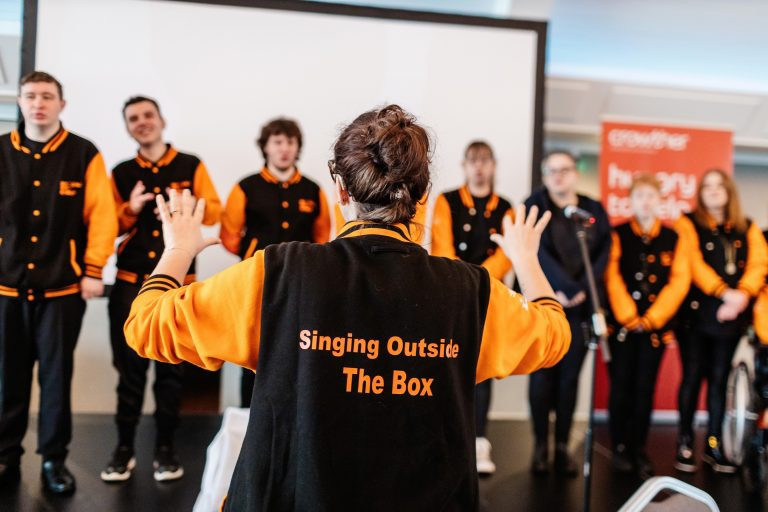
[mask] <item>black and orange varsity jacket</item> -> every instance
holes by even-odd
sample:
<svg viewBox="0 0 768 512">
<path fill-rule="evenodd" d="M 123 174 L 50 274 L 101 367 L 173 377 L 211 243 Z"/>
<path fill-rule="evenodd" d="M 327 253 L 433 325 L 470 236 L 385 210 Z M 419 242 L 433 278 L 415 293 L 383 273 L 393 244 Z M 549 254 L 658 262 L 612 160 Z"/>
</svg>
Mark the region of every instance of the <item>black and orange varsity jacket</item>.
<svg viewBox="0 0 768 512">
<path fill-rule="evenodd" d="M 168 200 L 167 189 L 190 189 L 195 197 L 205 199 L 206 208 L 203 224 L 208 225 L 216 224 L 219 220 L 221 212 L 221 203 L 203 162 L 196 156 L 179 152 L 169 144 L 165 153 L 157 162 L 151 162 L 138 153 L 136 157 L 118 164 L 112 172 L 112 183 L 121 235 L 126 235 L 119 245 L 117 251 L 117 279 L 131 283 L 140 283 L 151 273 L 164 249 L 164 243 L 162 235 L 162 224 L 154 212 L 157 204 L 153 201 L 147 202 L 139 215 L 133 215 L 129 208 L 130 194 L 137 182 L 142 181 L 148 193 L 161 194 Z M 195 266 L 194 261 L 185 282 L 195 281 Z"/>
<path fill-rule="evenodd" d="M 755 333 L 760 343 L 764 345 L 768 345 L 768 277 L 767 275 L 765 284 L 760 291 L 756 300 L 754 307 L 754 325 Z M 768 231 L 764 231 L 763 234 L 767 242 L 768 240 Z"/>
<path fill-rule="evenodd" d="M 485 267 L 494 278 L 501 279 L 511 268 L 511 264 L 502 251 L 490 238 L 491 234 L 502 232 L 502 221 L 505 215 L 513 216 L 511 204 L 494 193 L 483 199 L 473 197 L 466 185 L 458 189 L 441 194 L 436 200 L 432 222 L 430 254 L 457 259 Z"/>
<path fill-rule="evenodd" d="M 18 129 L 0 137 L 0 295 L 21 298 L 31 301 L 79 293 L 79 282 L 85 276 L 101 279 L 102 269 L 112 252 L 117 229 L 114 204 L 102 156 L 91 142 L 62 128 L 37 151 L 29 148 L 35 144 L 24 142 L 24 123 Z"/>
<path fill-rule="evenodd" d="M 185 360 L 212 370 L 229 361 L 257 372 L 249 422 L 224 509 L 235 511 L 342 510 L 393 511 L 470 511 L 478 509 L 478 484 L 475 461 L 474 383 L 515 373 L 528 373 L 557 363 L 568 350 L 571 334 L 561 305 L 550 296 L 529 302 L 490 276 L 486 269 L 460 261 L 434 257 L 409 239 L 405 226 L 350 222 L 336 240 L 327 244 L 291 243 L 274 245 L 206 280 L 180 288 L 175 279 L 160 275 L 148 278 L 134 303 L 125 328 L 127 343 L 143 356 L 174 363 Z"/>
<path fill-rule="evenodd" d="M 272 244 L 290 241 L 305 241 L 319 243 L 327 242 L 330 237 L 330 215 L 325 195 L 316 183 L 300 174 L 298 169 L 292 178 L 285 182 L 280 182 L 265 166 L 259 173 L 248 176 L 234 186 L 227 200 L 221 221 L 221 240 L 226 249 L 244 259 L 250 257 L 258 250 Z"/>
<path fill-rule="evenodd" d="M 692 286 L 686 301 L 680 311 L 682 319 L 700 330 L 714 334 L 737 335 L 745 328 L 751 318 L 752 308 L 748 307 L 736 320 L 723 323 L 717 322 L 716 311 L 722 303 L 721 296 L 726 289 L 730 288 L 742 290 L 751 298 L 755 298 L 764 285 L 768 268 L 768 246 L 760 228 L 749 220 L 746 232 L 739 232 L 728 223 L 718 225 L 713 221 L 706 225 L 699 224 L 690 213 L 680 217 L 676 224 L 676 229 L 685 244 L 691 270 Z M 728 265 L 726 254 L 728 250 L 734 251 L 732 265 Z"/>
<path fill-rule="evenodd" d="M 690 271 L 684 246 L 674 230 L 665 226 L 657 219 L 649 231 L 645 232 L 636 220 L 632 219 L 615 227 L 612 233 L 612 246 L 605 274 L 605 280 L 609 304 L 612 312 L 611 322 L 615 330 L 633 330 L 641 327 L 644 331 L 657 334 L 651 339 L 655 344 L 669 339 L 661 338 L 686 296 L 690 286 Z"/>
</svg>

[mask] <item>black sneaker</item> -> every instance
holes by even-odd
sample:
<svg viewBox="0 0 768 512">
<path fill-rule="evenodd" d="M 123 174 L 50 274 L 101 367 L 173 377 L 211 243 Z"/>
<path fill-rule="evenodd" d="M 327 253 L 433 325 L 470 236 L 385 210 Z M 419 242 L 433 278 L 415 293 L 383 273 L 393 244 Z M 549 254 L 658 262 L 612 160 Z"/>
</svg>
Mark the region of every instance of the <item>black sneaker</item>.
<svg viewBox="0 0 768 512">
<path fill-rule="evenodd" d="M 182 477 L 184 473 L 184 469 L 177 459 L 174 449 L 170 446 L 159 446 L 155 453 L 155 457 L 153 465 L 155 470 L 153 476 L 156 481 L 169 481 L 176 480 Z"/>
<path fill-rule="evenodd" d="M 703 455 L 702 460 L 711 466 L 714 471 L 719 473 L 732 474 L 736 472 L 738 468 L 726 458 L 722 450 L 722 445 L 720 440 L 715 436 L 708 436 L 707 441 L 707 445 Z"/>
<path fill-rule="evenodd" d="M 641 449 L 636 451 L 635 458 L 635 463 L 637 471 L 640 477 L 645 480 L 654 476 L 654 468 L 652 463 L 644 450 Z"/>
<path fill-rule="evenodd" d="M 76 483 L 74 477 L 66 467 L 63 459 L 50 459 L 43 461 L 41 472 L 41 478 L 43 486 L 45 492 L 55 495 L 67 496 L 73 494 L 76 489 Z"/>
<path fill-rule="evenodd" d="M 578 476 L 578 465 L 569 453 L 565 444 L 558 444 L 555 451 L 554 466 L 555 472 L 560 475 L 572 478 Z"/>
<path fill-rule="evenodd" d="M 134 455 L 134 451 L 132 447 L 124 446 L 118 446 L 115 450 L 111 459 L 105 469 L 101 471 L 100 476 L 103 481 L 108 482 L 119 482 L 128 480 L 131 476 L 136 463 Z"/>
<path fill-rule="evenodd" d="M 531 466 L 531 472 L 536 475 L 544 475 L 549 472 L 548 451 L 547 443 L 537 443 L 535 446 Z"/>
<path fill-rule="evenodd" d="M 0 488 L 8 487 L 19 483 L 20 479 L 20 468 L 18 463 L 9 463 L 0 461 Z"/>
<path fill-rule="evenodd" d="M 690 438 L 685 437 L 678 440 L 676 460 L 674 466 L 677 470 L 688 473 L 694 473 L 697 469 L 696 461 L 693 454 L 692 443 Z"/>
<path fill-rule="evenodd" d="M 625 445 L 619 443 L 613 451 L 612 464 L 614 470 L 620 473 L 629 473 L 633 471 L 634 467 L 631 459 L 630 458 Z"/>
</svg>

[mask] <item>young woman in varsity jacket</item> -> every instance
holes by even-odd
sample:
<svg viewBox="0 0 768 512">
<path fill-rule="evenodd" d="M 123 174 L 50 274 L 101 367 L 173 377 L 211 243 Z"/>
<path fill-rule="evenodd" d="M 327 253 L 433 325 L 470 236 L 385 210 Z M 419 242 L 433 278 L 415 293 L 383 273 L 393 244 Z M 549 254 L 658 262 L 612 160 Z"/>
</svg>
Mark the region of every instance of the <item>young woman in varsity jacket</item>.
<svg viewBox="0 0 768 512">
<path fill-rule="evenodd" d="M 650 422 L 658 370 L 665 346 L 673 337 L 670 323 L 686 295 L 690 285 L 690 273 L 684 246 L 674 230 L 663 225 L 657 216 L 661 195 L 661 185 L 653 175 L 645 174 L 636 177 L 630 189 L 630 200 L 633 216 L 630 220 L 616 226 L 612 233 L 612 248 L 605 276 L 606 288 L 611 312 L 610 323 L 612 333 L 609 340 L 612 359 L 609 365 L 610 383 L 609 415 L 613 449 L 613 466 L 620 472 L 636 471 L 645 479 L 653 474 L 653 467 L 645 452 L 645 445 Z"/>
<path fill-rule="evenodd" d="M 264 166 L 259 173 L 248 176 L 234 186 L 227 199 L 221 222 L 221 240 L 227 250 L 243 259 L 251 258 L 257 251 L 273 244 L 291 241 L 302 241 L 320 243 L 328 242 L 330 235 L 330 214 L 325 196 L 319 185 L 301 174 L 296 166 L 302 145 L 302 134 L 297 123 L 288 119 L 278 118 L 263 126 L 257 142 L 264 159 Z M 241 407 L 249 407 L 255 378 L 252 371 L 244 368 L 241 377 Z"/>
<path fill-rule="evenodd" d="M 212 225 L 218 222 L 221 209 L 220 201 L 203 162 L 195 156 L 179 152 L 163 139 L 165 121 L 155 100 L 140 95 L 127 100 L 123 107 L 123 117 L 128 132 L 140 147 L 136 156 L 117 165 L 112 172 L 112 182 L 122 240 L 117 249 L 117 276 L 109 300 L 110 334 L 114 366 L 119 374 L 116 421 L 118 430 L 118 444 L 101 475 L 102 480 L 109 482 L 128 480 L 135 465 L 134 450 L 135 430 L 141 415 L 149 361 L 140 357 L 126 345 L 123 330 L 131 305 L 144 281 L 154 268 L 163 249 L 162 227 L 154 203 L 155 196 L 167 194 L 168 189 L 190 189 L 193 196 L 207 200 L 203 224 Z M 154 478 L 159 481 L 177 479 L 183 475 L 183 468 L 177 459 L 172 437 L 179 423 L 183 365 L 156 363 L 153 389 L 156 405 L 155 418 L 157 430 L 154 460 Z M 195 266 L 193 262 L 183 283 L 195 281 Z"/>
<path fill-rule="evenodd" d="M 693 451 L 693 419 L 697 406 L 701 380 L 707 378 L 707 408 L 709 415 L 706 443 L 703 459 L 717 472 L 733 473 L 737 468 L 727 460 L 722 450 L 721 437 L 727 381 L 734 352 L 751 319 L 753 300 L 764 284 L 768 262 L 766 242 L 759 228 L 742 214 L 737 191 L 732 178 L 721 170 L 712 170 L 703 175 L 698 188 L 696 209 L 678 220 L 676 230 L 685 243 L 691 269 L 692 283 L 691 290 L 679 313 L 679 326 L 676 331 L 683 368 L 683 379 L 680 386 L 678 400 L 680 419 L 676 469 L 690 473 L 697 469 Z"/>
<path fill-rule="evenodd" d="M 22 440 L 26 432 L 34 363 L 37 359 L 40 390 L 40 406 L 38 424 L 38 452 L 43 458 L 42 478 L 46 491 L 58 494 L 69 494 L 75 490 L 75 480 L 64 464 L 71 435 L 70 393 L 74 351 L 85 310 L 85 300 L 103 294 L 102 269 L 112 252 L 117 226 L 113 200 L 102 156 L 91 142 L 64 129 L 58 117 L 65 104 L 60 83 L 48 73 L 32 72 L 21 79 L 19 101 L 23 121 L 16 130 L 0 138 L 0 485 L 18 482 Z"/>
<path fill-rule="evenodd" d="M 230 511 L 336 510 L 405 511 L 444 510 L 469 511 L 478 509 L 478 484 L 475 464 L 473 403 L 475 383 L 556 364 L 568 348 L 570 336 L 565 316 L 535 257 L 540 235 L 550 215 L 546 214 L 536 223 L 537 211 L 519 208 L 514 224 L 507 218 L 503 235 L 493 235 L 515 266 L 523 295 L 511 291 L 481 267 L 453 259 L 433 257 L 409 239 L 409 223 L 429 185 L 430 144 L 426 131 L 398 106 L 390 106 L 363 114 L 344 129 L 334 147 L 334 159 L 330 165 L 345 217 L 351 219 L 341 236 L 329 244 L 288 243 L 271 246 L 206 281 L 182 287 L 180 283 L 192 258 L 212 240 L 203 240 L 198 227 L 202 207 L 187 196 L 172 195 L 170 208 L 159 199 L 167 249 L 134 303 L 125 328 L 128 343 L 142 355 L 170 362 L 186 360 L 207 368 L 218 368 L 226 360 L 257 371 L 248 427 L 223 510 Z"/>
<path fill-rule="evenodd" d="M 538 206 L 540 210 L 552 212 L 552 220 L 542 236 L 539 259 L 545 274 L 555 290 L 558 299 L 564 307 L 573 337 L 569 352 L 558 365 L 532 374 L 529 385 L 529 398 L 534 432 L 536 440 L 531 469 L 536 474 L 546 474 L 549 470 L 548 456 L 549 418 L 551 409 L 556 412 L 554 469 L 559 474 L 574 477 L 578 471 L 577 464 L 569 454 L 567 448 L 578 389 L 578 379 L 587 348 L 584 335 L 591 321 L 592 307 L 587 292 L 586 272 L 577 241 L 575 221 L 565 217 L 564 208 L 570 204 L 592 213 L 594 222 L 587 232 L 588 247 L 601 304 L 605 305 L 603 277 L 611 246 L 610 226 L 607 215 L 599 202 L 577 193 L 578 172 L 576 158 L 566 151 L 557 150 L 546 155 L 541 165 L 544 187 L 534 192 L 525 202 L 526 207 Z"/>
<path fill-rule="evenodd" d="M 490 145 L 482 141 L 474 141 L 466 148 L 463 162 L 466 184 L 458 189 L 441 194 L 436 201 L 433 218 L 430 253 L 434 255 L 458 259 L 485 267 L 493 278 L 502 280 L 512 265 L 499 247 L 491 239 L 491 235 L 502 232 L 502 220 L 505 215 L 512 215 L 511 204 L 493 192 L 493 185 L 496 166 L 494 155 Z M 491 445 L 485 436 L 488 412 L 491 398 L 491 379 L 477 384 L 475 400 L 476 449 L 477 469 L 480 474 L 492 474 L 496 469 L 490 455 Z"/>
</svg>

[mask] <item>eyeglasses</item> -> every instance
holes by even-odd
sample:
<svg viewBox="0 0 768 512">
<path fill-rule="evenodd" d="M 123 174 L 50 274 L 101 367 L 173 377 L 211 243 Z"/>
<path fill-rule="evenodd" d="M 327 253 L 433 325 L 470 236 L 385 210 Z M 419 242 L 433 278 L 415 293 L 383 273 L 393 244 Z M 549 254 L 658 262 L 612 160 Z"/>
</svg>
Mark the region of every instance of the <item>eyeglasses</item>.
<svg viewBox="0 0 768 512">
<path fill-rule="evenodd" d="M 545 166 L 542 169 L 542 173 L 546 176 L 555 175 L 559 175 L 578 170 L 575 166 L 567 166 L 558 168 L 554 168 Z"/>
</svg>

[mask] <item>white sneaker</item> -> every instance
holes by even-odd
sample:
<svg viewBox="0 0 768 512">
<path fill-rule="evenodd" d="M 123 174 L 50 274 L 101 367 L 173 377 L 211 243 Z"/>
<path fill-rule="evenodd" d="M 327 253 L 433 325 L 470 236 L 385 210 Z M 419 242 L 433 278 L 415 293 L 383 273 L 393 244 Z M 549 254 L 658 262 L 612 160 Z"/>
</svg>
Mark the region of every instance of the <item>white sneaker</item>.
<svg viewBox="0 0 768 512">
<path fill-rule="evenodd" d="M 486 437 L 478 437 L 476 440 L 476 455 L 477 473 L 487 475 L 493 474 L 496 470 L 496 467 L 492 460 L 490 455 L 491 449 L 491 444 Z"/>
</svg>

